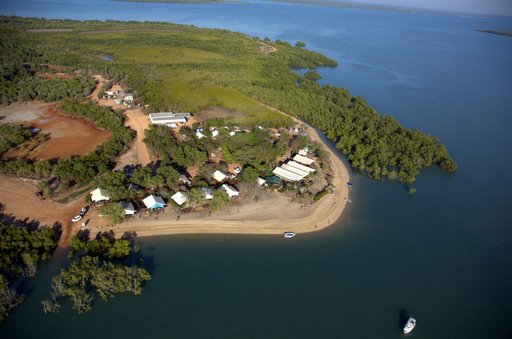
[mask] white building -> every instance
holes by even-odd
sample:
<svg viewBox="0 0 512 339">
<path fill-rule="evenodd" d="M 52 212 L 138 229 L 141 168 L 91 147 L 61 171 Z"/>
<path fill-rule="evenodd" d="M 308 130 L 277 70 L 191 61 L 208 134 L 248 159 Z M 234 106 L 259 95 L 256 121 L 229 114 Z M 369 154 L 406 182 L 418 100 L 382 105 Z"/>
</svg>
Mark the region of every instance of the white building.
<svg viewBox="0 0 512 339">
<path fill-rule="evenodd" d="M 201 187 L 201 189 L 204 194 L 204 196 L 206 200 L 210 200 L 213 199 L 213 192 L 210 188 L 206 187 Z"/>
<path fill-rule="evenodd" d="M 307 176 L 315 171 L 315 169 L 310 168 L 295 161 L 291 160 L 286 163 L 280 166 L 275 168 L 272 172 L 273 173 L 280 178 L 289 181 L 299 181 L 303 179 Z"/>
<path fill-rule="evenodd" d="M 187 120 L 192 115 L 189 113 L 177 113 L 165 112 L 162 112 L 158 113 L 150 113 L 149 116 L 150 120 L 152 124 L 162 124 L 166 125 L 176 123 L 174 124 L 181 123 L 185 123 Z"/>
<path fill-rule="evenodd" d="M 212 175 L 213 179 L 214 179 L 218 182 L 221 182 L 227 179 L 228 177 L 228 175 L 227 174 L 220 170 L 216 170 Z"/>
<path fill-rule="evenodd" d="M 294 156 L 293 160 L 304 165 L 308 166 L 314 163 L 314 160 L 306 157 L 299 154 L 298 154 Z"/>
<path fill-rule="evenodd" d="M 197 130 L 195 133 L 196 137 L 199 139 L 206 138 L 206 135 L 201 132 L 202 131 Z"/>
<path fill-rule="evenodd" d="M 99 202 L 106 201 L 110 200 L 110 198 L 105 191 L 99 188 L 97 188 L 90 193 L 91 195 L 91 201 L 95 202 Z"/>
<path fill-rule="evenodd" d="M 180 206 L 181 206 L 187 201 L 187 197 L 181 192 L 177 192 L 170 198 L 175 202 Z"/>
<path fill-rule="evenodd" d="M 308 175 L 310 173 L 289 165 L 285 163 L 280 166 L 283 169 L 301 176 L 301 180 L 302 179 Z"/>
<path fill-rule="evenodd" d="M 227 184 L 223 184 L 221 187 L 227 194 L 230 199 L 239 196 L 239 191 L 237 191 L 234 187 Z"/>
<path fill-rule="evenodd" d="M 124 210 L 124 214 L 127 215 L 133 215 L 137 212 L 136 211 L 133 205 L 130 201 L 122 201 L 118 204 L 120 204 Z"/>
<path fill-rule="evenodd" d="M 305 166 L 292 160 L 291 160 L 287 162 L 288 165 L 296 168 L 308 173 L 312 173 L 316 170 L 307 166 Z"/>
<path fill-rule="evenodd" d="M 272 172 L 274 174 L 278 177 L 285 180 L 290 181 L 300 181 L 303 177 L 297 174 L 286 170 L 280 167 L 276 167 Z"/>
<path fill-rule="evenodd" d="M 212 138 L 216 138 L 219 134 L 219 131 L 216 129 L 212 129 L 211 132 Z"/>
<path fill-rule="evenodd" d="M 166 205 L 164 201 L 161 197 L 152 195 L 151 195 L 142 200 L 144 201 L 143 202 L 148 209 L 152 209 L 161 208 L 165 207 Z"/>
<path fill-rule="evenodd" d="M 257 182 L 259 186 L 264 186 L 266 184 L 266 180 L 260 177 L 258 177 Z"/>
</svg>

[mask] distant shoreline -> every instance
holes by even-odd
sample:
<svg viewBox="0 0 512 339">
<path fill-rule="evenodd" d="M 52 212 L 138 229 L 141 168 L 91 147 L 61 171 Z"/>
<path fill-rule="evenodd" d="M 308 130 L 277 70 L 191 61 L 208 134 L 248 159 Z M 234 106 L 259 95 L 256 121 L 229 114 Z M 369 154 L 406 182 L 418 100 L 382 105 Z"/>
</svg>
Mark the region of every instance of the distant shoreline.
<svg viewBox="0 0 512 339">
<path fill-rule="evenodd" d="M 132 2 L 153 3 L 170 3 L 185 4 L 189 4 L 214 3 L 225 3 L 234 2 L 236 1 L 224 0 L 114 0 L 112 1 L 127 2 Z"/>
<path fill-rule="evenodd" d="M 512 37 L 512 31 L 503 31 L 491 30 L 475 29 L 475 31 L 479 32 L 492 34 L 505 36 Z"/>
</svg>

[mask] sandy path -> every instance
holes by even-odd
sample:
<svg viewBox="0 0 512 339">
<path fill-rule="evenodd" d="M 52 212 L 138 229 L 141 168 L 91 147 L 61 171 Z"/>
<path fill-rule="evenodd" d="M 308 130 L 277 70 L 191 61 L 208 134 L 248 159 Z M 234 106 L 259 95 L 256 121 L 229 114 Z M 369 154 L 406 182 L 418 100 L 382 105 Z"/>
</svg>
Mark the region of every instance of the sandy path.
<svg viewBox="0 0 512 339">
<path fill-rule="evenodd" d="M 317 231 L 329 226 L 338 220 L 346 206 L 349 190 L 346 184 L 349 180 L 347 168 L 337 155 L 325 144 L 316 130 L 310 127 L 306 128 L 311 139 L 323 145 L 330 156 L 333 175 L 334 191 L 316 203 L 303 208 L 301 203 L 290 202 L 288 197 L 275 192 L 269 192 L 262 201 L 242 204 L 235 204 L 209 216 L 204 212 L 198 212 L 183 214 L 178 219 L 175 211 L 169 209 L 163 214 L 156 216 L 143 215 L 126 221 L 114 227 L 114 231 L 119 236 L 126 231 L 134 231 L 140 236 L 151 236 L 169 234 L 202 233 L 269 234 L 281 234 L 287 231 L 302 233 Z M 94 227 L 91 231 L 105 231 L 110 229 L 105 227 Z M 298 123 L 306 125 L 297 119 L 293 118 Z"/>
<path fill-rule="evenodd" d="M 151 162 L 150 154 L 146 145 L 143 140 L 144 138 L 144 132 L 149 126 L 149 121 L 147 117 L 141 109 L 131 109 L 124 112 L 127 118 L 125 124 L 136 131 L 136 135 L 135 140 L 131 148 L 127 152 L 120 156 L 115 169 L 122 169 L 125 165 L 132 164 L 141 164 L 144 166 Z"/>
</svg>

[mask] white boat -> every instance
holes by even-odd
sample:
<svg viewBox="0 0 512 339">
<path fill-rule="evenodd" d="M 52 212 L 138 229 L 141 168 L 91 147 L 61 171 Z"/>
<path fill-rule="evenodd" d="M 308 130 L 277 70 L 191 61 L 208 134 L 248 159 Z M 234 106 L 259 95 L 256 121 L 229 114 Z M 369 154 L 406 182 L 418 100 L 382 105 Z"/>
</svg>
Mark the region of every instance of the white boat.
<svg viewBox="0 0 512 339">
<path fill-rule="evenodd" d="M 283 235 L 284 238 L 291 238 L 295 236 L 295 233 L 293 232 L 285 232 Z"/>
<path fill-rule="evenodd" d="M 409 333 L 413 330 L 416 325 L 416 319 L 410 317 L 407 322 L 403 329 L 404 334 L 408 334 Z"/>
</svg>

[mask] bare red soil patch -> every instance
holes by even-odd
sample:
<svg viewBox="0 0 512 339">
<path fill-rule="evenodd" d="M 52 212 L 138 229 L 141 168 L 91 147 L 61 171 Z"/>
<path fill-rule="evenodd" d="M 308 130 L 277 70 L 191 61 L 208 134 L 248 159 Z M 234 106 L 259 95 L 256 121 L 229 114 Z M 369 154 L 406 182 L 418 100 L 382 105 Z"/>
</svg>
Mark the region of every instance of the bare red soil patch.
<svg viewBox="0 0 512 339">
<path fill-rule="evenodd" d="M 73 235 L 77 233 L 81 226 L 82 222 L 87 222 L 87 227 L 98 226 L 105 226 L 110 223 L 107 219 L 98 217 L 94 207 L 82 218 L 84 219 L 76 223 L 71 223 L 71 218 L 79 213 L 84 204 L 84 200 L 83 196 L 77 198 L 65 204 L 59 203 L 50 199 L 42 200 L 34 194 L 38 191 L 31 180 L 0 177 L 0 202 L 3 206 L 3 213 L 27 222 L 39 221 L 41 225 L 45 225 L 52 226 L 57 223 L 62 226 L 62 234 L 59 243 L 60 246 L 66 246 Z"/>
<path fill-rule="evenodd" d="M 4 155 L 9 158 L 24 157 L 31 159 L 50 159 L 64 157 L 68 157 L 74 155 L 84 155 L 94 150 L 99 144 L 104 142 L 109 139 L 110 133 L 106 131 L 98 129 L 93 124 L 82 118 L 64 115 L 56 108 L 56 104 L 52 104 L 38 110 L 36 119 L 26 124 L 40 129 L 42 133 L 49 134 L 49 139 L 43 142 L 33 149 L 27 150 L 20 147 Z"/>
</svg>

